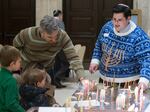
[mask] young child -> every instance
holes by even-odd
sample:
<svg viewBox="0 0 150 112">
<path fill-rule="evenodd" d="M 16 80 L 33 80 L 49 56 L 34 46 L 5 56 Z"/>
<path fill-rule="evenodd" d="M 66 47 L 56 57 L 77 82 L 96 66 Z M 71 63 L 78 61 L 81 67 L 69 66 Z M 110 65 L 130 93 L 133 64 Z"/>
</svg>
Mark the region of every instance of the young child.
<svg viewBox="0 0 150 112">
<path fill-rule="evenodd" d="M 0 74 L 0 112 L 25 112 L 25 111 L 19 104 L 19 91 L 17 85 L 16 79 L 12 76 L 12 72 L 20 69 L 20 64 L 21 60 L 19 51 L 14 47 L 6 45 L 1 49 L 0 58 L 1 65 Z"/>
<path fill-rule="evenodd" d="M 41 70 L 37 68 L 31 68 L 29 69 L 28 69 L 24 72 L 22 76 L 23 78 L 23 83 L 20 87 L 21 103 L 22 105 L 26 110 L 32 107 L 47 106 L 54 106 L 52 105 L 56 104 L 55 100 L 51 97 L 52 99 L 51 100 L 54 100 L 54 101 L 52 104 L 49 103 L 49 97 L 46 93 L 50 90 L 47 88 L 45 88 L 46 80 L 46 72 L 43 70 Z"/>
</svg>

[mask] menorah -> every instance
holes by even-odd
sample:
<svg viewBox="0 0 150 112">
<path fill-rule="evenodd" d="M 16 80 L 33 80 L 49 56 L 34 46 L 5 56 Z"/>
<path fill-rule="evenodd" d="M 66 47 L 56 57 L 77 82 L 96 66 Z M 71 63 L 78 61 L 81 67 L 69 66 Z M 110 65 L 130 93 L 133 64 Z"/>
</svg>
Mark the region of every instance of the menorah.
<svg viewBox="0 0 150 112">
<path fill-rule="evenodd" d="M 110 47 L 107 45 L 103 43 L 102 46 L 102 52 L 103 50 L 102 59 L 101 60 L 105 67 L 105 71 L 108 71 L 108 67 L 111 67 L 116 65 L 120 63 L 122 59 L 123 61 L 124 58 L 124 51 L 120 49 L 114 49 L 116 50 L 113 49 L 115 45 L 115 43 L 112 43 L 112 46 Z M 109 82 L 111 82 L 111 86 L 113 86 L 114 88 L 115 84 L 114 81 L 115 83 L 115 71 L 113 74 L 113 81 L 114 82 L 110 81 Z M 107 82 L 106 80 L 107 84 L 106 85 L 108 86 L 108 80 Z M 103 80 L 103 85 L 105 85 L 104 82 Z M 106 78 L 106 73 L 105 76 Z"/>
<path fill-rule="evenodd" d="M 124 51 L 120 49 L 116 49 L 114 52 L 113 48 L 115 45 L 115 43 L 112 43 L 112 45 L 109 49 L 108 45 L 104 44 L 102 44 L 102 49 L 103 53 L 102 57 L 102 61 L 105 66 L 105 70 L 108 71 L 108 67 L 114 66 L 120 63 L 122 59 L 123 61 L 124 57 Z"/>
</svg>

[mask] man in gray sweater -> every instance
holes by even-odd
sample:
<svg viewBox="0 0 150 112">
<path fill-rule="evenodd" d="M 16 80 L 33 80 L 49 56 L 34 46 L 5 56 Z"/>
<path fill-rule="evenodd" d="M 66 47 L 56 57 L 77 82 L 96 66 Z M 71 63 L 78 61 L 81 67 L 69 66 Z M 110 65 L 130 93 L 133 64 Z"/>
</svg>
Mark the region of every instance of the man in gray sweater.
<svg viewBox="0 0 150 112">
<path fill-rule="evenodd" d="M 69 61 L 70 65 L 75 71 L 79 79 L 82 77 L 84 77 L 84 71 L 83 66 L 78 56 L 75 51 L 74 46 L 70 38 L 65 31 L 59 28 L 55 18 L 54 17 L 46 16 L 40 21 L 40 27 L 32 27 L 21 30 L 16 36 L 13 41 L 13 46 L 14 46 L 20 50 L 22 59 L 22 69 L 24 70 L 31 67 L 32 66 L 38 64 L 43 65 L 47 72 L 48 72 L 52 79 L 52 85 L 54 82 L 54 80 L 53 67 L 55 59 L 55 57 L 60 50 L 63 50 L 66 56 L 68 61 Z"/>
</svg>

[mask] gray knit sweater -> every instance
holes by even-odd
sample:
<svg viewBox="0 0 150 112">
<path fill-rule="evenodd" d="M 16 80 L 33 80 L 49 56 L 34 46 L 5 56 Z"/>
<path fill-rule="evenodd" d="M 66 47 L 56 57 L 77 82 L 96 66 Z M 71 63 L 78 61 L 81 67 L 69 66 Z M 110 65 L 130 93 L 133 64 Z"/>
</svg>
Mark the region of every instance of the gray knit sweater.
<svg viewBox="0 0 150 112">
<path fill-rule="evenodd" d="M 23 69 L 30 66 L 30 65 L 38 63 L 42 64 L 46 69 L 52 68 L 54 63 L 54 59 L 57 53 L 58 53 L 62 48 L 71 66 L 75 71 L 78 77 L 84 76 L 84 71 L 83 66 L 78 56 L 75 51 L 74 46 L 70 38 L 65 31 L 64 31 L 60 29 L 58 33 L 57 41 L 55 45 L 52 45 L 40 37 L 40 32 L 39 27 L 31 27 L 20 31 L 16 36 L 13 41 L 13 46 L 14 46 L 20 50 L 22 59 L 22 65 Z"/>
</svg>

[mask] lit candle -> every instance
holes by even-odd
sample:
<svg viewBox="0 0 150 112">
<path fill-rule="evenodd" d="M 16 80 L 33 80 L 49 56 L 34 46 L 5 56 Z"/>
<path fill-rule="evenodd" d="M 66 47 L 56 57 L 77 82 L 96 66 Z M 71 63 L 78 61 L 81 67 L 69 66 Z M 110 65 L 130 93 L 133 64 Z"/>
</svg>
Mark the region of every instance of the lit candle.
<svg viewBox="0 0 150 112">
<path fill-rule="evenodd" d="M 128 101 L 130 107 L 131 103 L 130 105 L 132 97 L 131 94 L 131 86 L 128 86 L 128 93 L 129 101 L 128 99 L 129 103 Z"/>
<path fill-rule="evenodd" d="M 138 112 L 138 107 L 135 107 L 134 112 Z"/>
<path fill-rule="evenodd" d="M 68 103 L 68 99 L 66 99 L 65 106 L 65 112 L 67 112 Z"/>
<path fill-rule="evenodd" d="M 128 109 L 129 112 L 134 111 L 135 105 L 136 104 L 132 104 Z"/>
<path fill-rule="evenodd" d="M 92 112 L 91 109 L 92 105 L 91 104 L 91 97 L 89 97 L 89 109 L 90 111 L 88 112 Z"/>
<path fill-rule="evenodd" d="M 105 81 L 103 79 L 103 88 L 105 88 Z"/>
<path fill-rule="evenodd" d="M 94 90 L 95 82 L 93 79 L 91 86 L 91 90 Z"/>
<path fill-rule="evenodd" d="M 99 89 L 97 87 L 96 98 L 97 102 L 98 100 Z"/>
<path fill-rule="evenodd" d="M 89 85 L 87 81 L 86 81 L 84 85 L 84 93 L 86 97 L 88 93 Z"/>
<path fill-rule="evenodd" d="M 68 107 L 68 98 L 65 103 L 65 107 Z"/>
<path fill-rule="evenodd" d="M 135 102 L 138 103 L 138 87 L 135 87 L 134 93 L 135 95 Z"/>
<path fill-rule="evenodd" d="M 122 106 L 121 108 L 121 96 L 119 94 L 116 99 L 116 108 L 117 110 L 121 110 Z"/>
<path fill-rule="evenodd" d="M 125 108 L 125 94 L 121 94 L 122 106 L 122 108 Z"/>
<path fill-rule="evenodd" d="M 79 101 L 81 96 L 79 93 L 77 100 Z"/>
<path fill-rule="evenodd" d="M 111 99 L 113 102 L 114 96 L 114 88 L 112 86 L 111 91 Z"/>
<path fill-rule="evenodd" d="M 105 101 L 105 89 L 101 89 L 100 96 L 100 101 L 103 102 Z"/>
<path fill-rule="evenodd" d="M 140 112 L 142 110 L 143 104 L 143 86 L 142 84 L 140 91 Z"/>
<path fill-rule="evenodd" d="M 83 106 L 80 106 L 80 112 L 83 112 Z"/>
<path fill-rule="evenodd" d="M 131 92 L 131 86 L 128 86 L 128 88 Z"/>
</svg>

